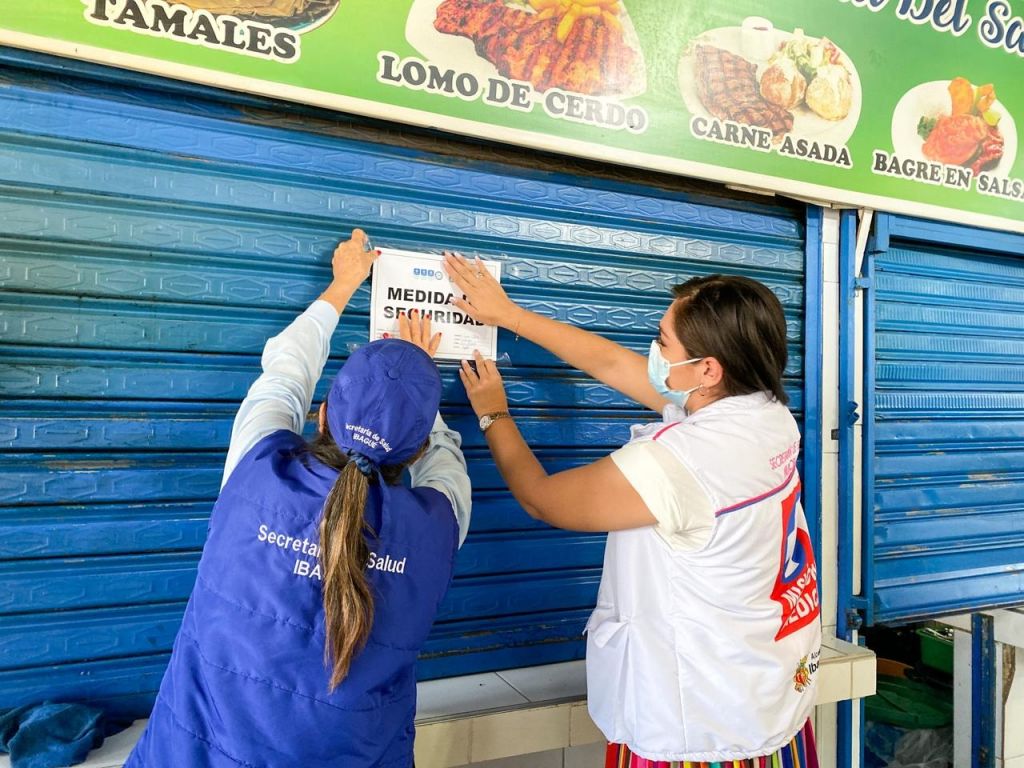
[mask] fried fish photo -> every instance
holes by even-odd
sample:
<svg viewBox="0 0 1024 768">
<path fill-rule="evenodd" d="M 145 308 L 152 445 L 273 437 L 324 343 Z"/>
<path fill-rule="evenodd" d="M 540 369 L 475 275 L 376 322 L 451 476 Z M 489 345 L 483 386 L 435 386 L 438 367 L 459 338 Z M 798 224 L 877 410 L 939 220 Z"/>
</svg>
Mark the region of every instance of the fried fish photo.
<svg viewBox="0 0 1024 768">
<path fill-rule="evenodd" d="M 1006 106 L 998 100 L 995 85 L 990 83 L 976 84 L 962 76 L 946 81 L 933 81 L 920 84 L 911 89 L 902 97 L 893 113 L 892 124 L 893 149 L 896 155 L 970 169 L 973 176 L 985 173 L 1004 175 L 1009 173 L 1016 159 L 1017 135 L 1015 121 Z"/>
</svg>

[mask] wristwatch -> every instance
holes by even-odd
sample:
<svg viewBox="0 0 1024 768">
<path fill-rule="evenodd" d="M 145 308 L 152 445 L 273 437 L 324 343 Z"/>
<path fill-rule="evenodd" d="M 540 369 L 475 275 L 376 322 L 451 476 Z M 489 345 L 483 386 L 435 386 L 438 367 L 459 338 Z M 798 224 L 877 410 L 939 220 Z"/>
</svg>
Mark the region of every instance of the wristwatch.
<svg viewBox="0 0 1024 768">
<path fill-rule="evenodd" d="M 493 413 L 486 414 L 480 417 L 479 422 L 479 426 L 482 433 L 485 433 L 492 425 L 496 421 L 503 418 L 511 418 L 511 414 L 507 411 L 502 411 Z"/>
</svg>

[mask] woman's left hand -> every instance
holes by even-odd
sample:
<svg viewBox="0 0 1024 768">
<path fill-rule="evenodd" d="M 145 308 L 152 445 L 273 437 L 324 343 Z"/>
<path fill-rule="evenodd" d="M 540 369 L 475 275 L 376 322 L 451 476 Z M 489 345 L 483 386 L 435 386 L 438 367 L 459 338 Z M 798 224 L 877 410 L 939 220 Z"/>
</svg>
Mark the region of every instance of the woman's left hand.
<svg viewBox="0 0 1024 768">
<path fill-rule="evenodd" d="M 431 334 L 431 319 L 429 314 L 423 315 L 417 309 L 407 313 L 403 311 L 399 317 L 399 335 L 402 340 L 412 343 L 422 349 L 433 359 L 441 342 L 442 333 Z"/>
<path fill-rule="evenodd" d="M 356 288 L 366 279 L 374 262 L 380 256 L 380 250 L 370 248 L 369 240 L 363 230 L 357 228 L 352 231 L 350 239 L 342 242 L 335 248 L 332 257 L 333 282 L 347 287 Z"/>
<path fill-rule="evenodd" d="M 508 410 L 508 403 L 502 379 L 493 360 L 484 359 L 478 351 L 474 351 L 475 368 L 466 360 L 462 361 L 459 373 L 474 411 L 478 417 Z"/>
</svg>

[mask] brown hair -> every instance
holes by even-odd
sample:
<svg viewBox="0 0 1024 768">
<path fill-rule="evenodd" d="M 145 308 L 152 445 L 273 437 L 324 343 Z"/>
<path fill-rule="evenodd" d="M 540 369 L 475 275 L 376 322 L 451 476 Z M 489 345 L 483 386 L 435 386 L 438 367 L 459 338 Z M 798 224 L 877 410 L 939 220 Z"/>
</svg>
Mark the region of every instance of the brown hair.
<svg viewBox="0 0 1024 768">
<path fill-rule="evenodd" d="M 371 631 L 374 613 L 374 599 L 365 571 L 369 556 L 366 534 L 374 538 L 377 534 L 365 520 L 365 508 L 370 485 L 379 482 L 376 475 L 365 476 L 334 441 L 325 422 L 321 432 L 309 445 L 310 454 L 325 465 L 340 470 L 337 479 L 326 499 L 319 527 L 322 580 L 322 596 L 325 620 L 325 635 L 324 660 L 331 670 L 329 690 L 333 691 L 347 676 L 352 660 L 362 649 Z M 426 442 L 420 452 L 401 464 L 380 466 L 380 477 L 389 485 L 397 485 L 405 468 L 419 457 L 427 446 Z"/>
<path fill-rule="evenodd" d="M 787 361 L 786 322 L 782 306 L 775 294 L 762 283 L 743 276 L 711 275 L 691 279 L 673 288 L 673 293 L 678 302 L 673 319 L 676 334 L 690 357 L 715 357 L 723 368 L 723 386 L 727 395 L 739 395 L 762 391 L 770 392 L 781 404 L 789 403 L 782 381 Z"/>
</svg>

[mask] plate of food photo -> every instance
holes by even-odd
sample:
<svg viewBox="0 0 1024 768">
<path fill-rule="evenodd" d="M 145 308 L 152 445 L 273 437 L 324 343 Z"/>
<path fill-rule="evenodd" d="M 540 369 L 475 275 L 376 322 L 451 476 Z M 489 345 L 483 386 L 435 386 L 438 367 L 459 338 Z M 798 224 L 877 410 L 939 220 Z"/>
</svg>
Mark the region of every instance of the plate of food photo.
<svg viewBox="0 0 1024 768">
<path fill-rule="evenodd" d="M 760 127 L 771 131 L 776 141 L 789 134 L 841 146 L 846 144 L 855 129 L 861 110 L 862 96 L 860 79 L 851 59 L 831 39 L 806 36 L 801 28 L 790 32 L 775 29 L 769 20 L 751 16 L 740 26 L 708 30 L 690 41 L 680 58 L 678 72 L 679 86 L 685 105 L 691 114 Z"/>
<path fill-rule="evenodd" d="M 183 5 L 193 10 L 205 10 L 216 15 L 227 15 L 247 21 L 254 21 L 278 27 L 289 28 L 298 32 L 305 32 L 321 25 L 331 17 L 339 5 L 340 0 L 171 0 L 176 5 Z"/>
<path fill-rule="evenodd" d="M 409 14 L 406 27 L 406 39 L 426 60 L 439 67 L 470 73 L 482 79 L 497 76 L 530 83 L 538 93 L 554 88 L 591 96 L 621 99 L 637 96 L 646 90 L 645 64 L 635 30 L 621 0 L 416 0 Z"/>
<path fill-rule="evenodd" d="M 996 96 L 995 86 L 988 84 L 976 86 L 962 76 L 952 80 L 927 82 L 914 87 L 902 97 L 893 113 L 891 131 L 894 154 L 902 158 L 925 160 L 971 169 L 974 175 L 984 172 L 1005 176 L 1009 174 L 1015 161 L 1017 149 L 1017 133 L 1014 120 Z"/>
</svg>

